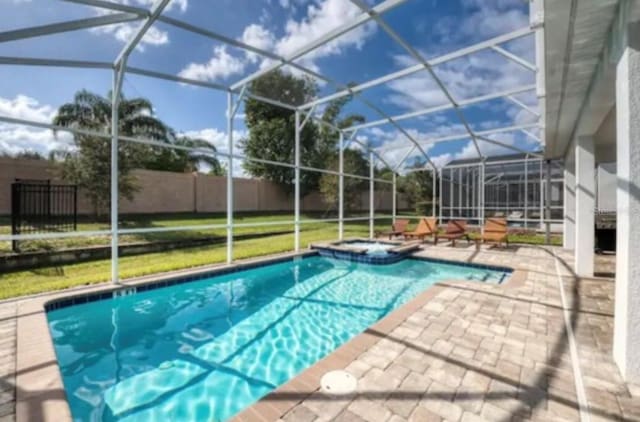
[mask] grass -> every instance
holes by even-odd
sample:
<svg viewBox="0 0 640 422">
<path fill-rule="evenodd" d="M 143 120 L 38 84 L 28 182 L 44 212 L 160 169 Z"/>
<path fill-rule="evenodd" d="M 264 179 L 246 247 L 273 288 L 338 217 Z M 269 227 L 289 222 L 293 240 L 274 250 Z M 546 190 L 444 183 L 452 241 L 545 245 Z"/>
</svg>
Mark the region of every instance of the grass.
<svg viewBox="0 0 640 422">
<path fill-rule="evenodd" d="M 226 224 L 226 214 L 179 214 L 122 216 L 120 220 L 120 227 L 128 229 L 135 228 L 168 228 L 172 227 Z M 264 225 L 253 227 L 237 227 L 233 230 L 236 235 L 249 234 L 259 234 L 271 232 L 293 231 L 293 225 L 286 221 L 293 221 L 294 217 L 292 213 L 282 213 L 269 215 L 250 213 L 239 213 L 234 216 L 234 223 L 238 224 L 255 223 L 268 223 Z M 120 235 L 120 244 L 141 242 L 176 241 L 209 237 L 226 236 L 226 228 L 210 229 L 154 233 L 144 233 L 132 235 Z M 110 244 L 109 236 L 93 236 L 39 241 L 24 241 L 19 244 L 22 252 L 56 250 L 66 248 L 78 248 L 94 246 L 106 246 Z M 109 222 L 100 222 L 80 221 L 78 225 L 78 231 L 91 231 L 110 230 Z M 3 217 L 0 221 L 0 234 L 10 234 L 10 221 Z M 315 230 L 323 228 L 323 223 L 307 223 L 302 226 L 302 230 Z M 11 242 L 0 242 L 0 254 L 11 253 Z M 321 214 L 309 214 L 302 214 L 302 220 L 324 218 Z M 284 224 L 272 224 L 280 221 Z"/>
<path fill-rule="evenodd" d="M 104 282 L 110 280 L 110 259 L 90 262 L 16 272 L 0 275 L 0 299 L 4 299 L 24 295 Z M 134 256 L 119 258 L 120 278 L 127 278 L 223 262 L 226 260 L 226 244 L 184 249 Z M 241 259 L 290 251 L 293 247 L 293 234 L 285 234 L 261 238 L 234 242 L 234 258 Z M 337 224 L 323 223 L 324 227 L 301 231 L 301 245 L 305 246 L 312 242 L 337 238 Z M 345 224 L 345 236 L 368 236 L 368 226 L 364 224 Z"/>
<path fill-rule="evenodd" d="M 14 272 L 0 275 L 0 299 L 104 282 L 110 280 L 110 260 L 96 261 Z M 119 263 L 120 275 L 122 279 L 224 262 L 226 258 L 226 244 L 217 244 L 120 258 Z M 287 233 L 260 238 L 234 241 L 234 259 L 241 259 L 291 251 L 293 247 L 293 233 Z M 174 227 L 186 225 L 209 224 L 224 224 L 226 218 L 220 215 L 186 216 L 156 216 L 152 219 L 141 217 L 123 220 L 123 225 L 141 227 Z M 311 223 L 301 225 L 301 246 L 306 247 L 309 243 L 337 238 L 337 223 Z M 226 235 L 223 229 L 189 232 L 173 232 L 139 236 L 129 236 L 121 241 L 181 240 L 191 237 L 218 235 Z M 293 230 L 291 224 L 278 224 L 245 228 L 239 227 L 235 229 L 234 234 L 258 234 L 267 232 Z M 237 215 L 235 223 L 288 221 L 292 219 L 292 215 Z M 544 236 L 531 232 L 516 232 L 509 235 L 510 243 L 544 244 Z M 368 236 L 368 221 L 345 223 L 345 237 Z M 95 242 L 107 245 L 108 237 L 101 238 L 65 239 L 64 247 L 86 246 Z M 98 230 L 109 228 L 105 223 L 82 223 L 79 228 L 83 230 Z M 390 222 L 386 220 L 378 220 L 376 230 L 387 230 Z M 562 236 L 552 236 L 552 244 L 559 246 L 562 242 Z M 305 215 L 304 219 L 318 218 L 318 215 Z M 57 243 L 53 247 L 61 247 L 62 243 Z M 48 241 L 47 246 L 52 247 Z"/>
</svg>

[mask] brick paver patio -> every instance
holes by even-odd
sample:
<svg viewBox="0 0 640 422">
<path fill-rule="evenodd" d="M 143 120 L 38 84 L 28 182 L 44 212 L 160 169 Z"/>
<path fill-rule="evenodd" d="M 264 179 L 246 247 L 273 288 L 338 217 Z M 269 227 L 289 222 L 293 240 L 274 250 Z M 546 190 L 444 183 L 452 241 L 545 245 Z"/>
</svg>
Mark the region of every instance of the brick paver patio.
<svg viewBox="0 0 640 422">
<path fill-rule="evenodd" d="M 477 283 L 449 283 L 433 288 L 433 296 L 419 306 L 412 308 L 389 330 L 378 330 L 379 323 L 364 334 L 372 341 L 352 359 L 342 358 L 339 363 L 358 379 L 358 393 L 337 398 L 320 392 L 317 385 L 294 380 L 239 416 L 238 420 L 254 420 L 315 421 L 477 421 L 506 421 L 515 420 L 572 421 L 580 419 L 576 387 L 559 286 L 558 273 L 562 275 L 572 329 L 575 335 L 589 414 L 592 421 L 631 420 L 640 422 L 640 399 L 631 397 L 611 357 L 614 284 L 610 279 L 577 280 L 571 273 L 571 253 L 562 250 L 531 247 L 514 247 L 507 251 L 494 248 L 478 250 L 463 243 L 460 247 L 426 246 L 420 255 L 464 261 L 505 265 L 526 270 L 526 280 L 515 287 L 488 285 Z M 0 305 L 0 422 L 14 421 L 15 417 L 15 379 L 16 315 L 18 303 L 6 302 Z M 319 368 L 308 370 L 320 376 Z M 276 409 L 289 408 L 284 415 Z M 558 256 L 558 266 L 554 258 L 554 251 Z"/>
<path fill-rule="evenodd" d="M 572 363 L 560 294 L 558 273 L 562 275 L 569 309 L 569 318 L 576 339 L 582 377 L 588 402 L 588 415 L 592 421 L 632 420 L 640 422 L 640 399 L 631 397 L 612 359 L 611 348 L 612 339 L 614 283 L 609 279 L 577 280 L 571 272 L 571 254 L 558 248 L 514 247 L 507 251 L 492 248 L 479 251 L 463 245 L 457 248 L 427 246 L 420 254 L 425 256 L 510 266 L 527 270 L 527 278 L 522 286 L 515 288 L 467 283 L 450 283 L 389 333 L 371 333 L 379 336 L 379 341 L 344 367 L 358 379 L 358 392 L 348 397 L 335 397 L 323 393 L 315 386 L 285 398 L 300 402 L 280 418 L 286 422 L 355 421 L 384 422 L 421 421 L 580 421 L 580 415 Z M 262 400 L 258 406 L 275 405 L 282 399 L 277 392 Z M 251 420 L 258 416 L 255 411 L 242 413 L 240 419 Z M 556 270 L 554 251 L 559 256 Z"/>
</svg>

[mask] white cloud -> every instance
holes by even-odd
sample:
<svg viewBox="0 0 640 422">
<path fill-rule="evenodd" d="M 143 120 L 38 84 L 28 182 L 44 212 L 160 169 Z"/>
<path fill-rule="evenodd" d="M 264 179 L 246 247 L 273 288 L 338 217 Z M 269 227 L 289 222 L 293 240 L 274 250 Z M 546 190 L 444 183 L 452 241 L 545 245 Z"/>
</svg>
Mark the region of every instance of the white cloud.
<svg viewBox="0 0 640 422">
<path fill-rule="evenodd" d="M 466 43 L 473 42 L 525 27 L 529 24 L 527 8 L 527 2 L 520 0 L 463 0 L 462 4 L 465 15 L 462 19 L 458 16 L 451 16 L 443 18 L 434 25 L 435 32 L 440 38 L 443 43 L 453 44 L 462 42 Z"/>
<path fill-rule="evenodd" d="M 130 40 L 140 26 L 140 21 L 131 22 L 109 25 L 90 29 L 91 32 L 98 34 L 106 34 L 111 35 L 118 41 L 124 44 Z M 146 45 L 157 46 L 169 43 L 169 33 L 152 25 L 147 31 L 136 47 L 140 51 L 144 51 Z M 116 3 L 146 8 L 148 9 L 155 4 L 156 0 L 110 0 Z M 165 12 L 178 9 L 177 10 L 182 13 L 186 12 L 188 5 L 188 0 L 171 0 L 164 10 Z M 97 15 L 104 15 L 112 13 L 105 9 L 95 7 L 94 9 Z"/>
<path fill-rule="evenodd" d="M 179 72 L 179 76 L 186 78 L 200 80 L 212 81 L 226 78 L 234 74 L 242 72 L 245 67 L 245 62 L 241 59 L 228 54 L 226 46 L 215 46 L 213 55 L 209 61 L 203 64 L 197 63 L 192 63 Z"/>
<path fill-rule="evenodd" d="M 73 137 L 67 133 L 60 133 L 55 138 L 51 130 L 10 124 L 0 123 L 0 151 L 12 154 L 24 151 L 31 151 L 46 155 L 51 151 L 69 146 Z M 57 110 L 50 105 L 40 104 L 38 100 L 24 95 L 19 95 L 14 98 L 6 98 L 0 97 L 0 115 L 14 118 L 47 123 L 51 122 Z"/>
<path fill-rule="evenodd" d="M 243 32 L 241 39 L 242 42 L 249 45 L 269 52 L 272 49 L 275 42 L 275 38 L 273 34 L 261 25 L 257 24 L 248 25 Z M 259 61 L 260 57 L 258 54 L 247 51 L 246 54 L 247 58 L 251 63 L 255 63 Z"/>
<path fill-rule="evenodd" d="M 9 99 L 0 97 L 0 115 L 15 118 L 50 123 L 56 112 L 54 107 L 47 105 L 42 105 L 35 99 L 21 94 L 12 99 Z"/>
<path fill-rule="evenodd" d="M 91 29 L 92 32 L 100 34 L 110 34 L 118 41 L 124 44 L 125 43 L 132 39 L 138 28 L 137 24 L 129 23 L 110 25 Z M 157 46 L 167 44 L 169 40 L 168 32 L 152 27 L 147 30 L 147 31 L 136 48 L 140 51 L 144 51 L 145 45 Z"/>
<path fill-rule="evenodd" d="M 323 36 L 333 29 L 351 20 L 361 13 L 360 9 L 348 1 L 340 0 L 318 0 L 318 2 L 308 6 L 304 17 L 298 21 L 291 18 L 286 21 L 283 34 L 278 36 L 272 31 L 259 24 L 253 23 L 245 28 L 240 38 L 245 43 L 264 50 L 272 51 L 281 56 L 289 55 L 303 46 Z M 374 34 L 376 27 L 374 23 L 369 22 L 312 51 L 298 59 L 298 63 L 318 72 L 317 60 L 324 57 L 343 54 L 349 48 L 361 49 L 366 41 Z M 233 61 L 238 64 L 232 69 L 236 75 L 241 73 L 247 65 L 259 63 L 260 68 L 267 66 L 272 60 L 262 58 L 254 53 L 247 52 L 242 56 L 232 56 Z M 202 80 L 212 80 L 212 74 L 205 72 L 199 72 L 195 75 Z M 208 64 L 190 63 L 180 73 L 190 68 L 198 68 Z M 209 63 L 220 61 L 217 50 L 214 50 L 214 54 Z"/>
<path fill-rule="evenodd" d="M 308 5 L 306 17 L 298 22 L 292 19 L 288 20 L 285 25 L 285 34 L 276 44 L 276 52 L 281 55 L 286 56 L 312 41 L 320 38 L 335 28 L 353 20 L 357 16 L 362 13 L 360 9 L 349 1 L 339 0 L 325 0 L 317 4 Z M 351 48 L 361 49 L 366 41 L 375 33 L 376 27 L 372 21 L 356 28 L 303 56 L 300 60 L 303 64 L 317 70 L 316 60 L 323 57 L 342 54 L 346 49 Z"/>
</svg>

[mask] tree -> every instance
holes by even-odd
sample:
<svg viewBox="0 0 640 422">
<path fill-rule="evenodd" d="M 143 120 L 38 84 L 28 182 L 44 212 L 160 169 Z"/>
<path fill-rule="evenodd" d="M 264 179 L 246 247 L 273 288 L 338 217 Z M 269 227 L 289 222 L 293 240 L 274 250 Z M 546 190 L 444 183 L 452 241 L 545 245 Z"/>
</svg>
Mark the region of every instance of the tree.
<svg viewBox="0 0 640 422">
<path fill-rule="evenodd" d="M 247 156 L 267 160 L 294 164 L 295 128 L 295 111 L 271 105 L 248 97 L 245 101 L 246 124 L 249 131 L 248 137 L 239 141 Z M 250 87 L 251 93 L 292 105 L 301 105 L 313 99 L 318 89 L 309 77 L 297 77 L 279 70 L 275 70 L 253 81 Z M 273 181 L 292 191 L 294 180 L 294 171 L 290 168 L 245 160 L 242 165 L 250 175 Z M 300 133 L 301 156 L 304 157 L 305 164 L 315 163 L 317 153 L 315 149 L 318 132 L 317 126 L 309 121 Z M 319 175 L 315 173 L 302 171 L 300 187 L 302 196 L 316 188 Z"/>
<path fill-rule="evenodd" d="M 344 184 L 344 209 L 349 210 L 357 207 L 361 192 L 366 189 L 368 185 L 368 181 L 364 179 L 344 176 L 343 182 Z M 343 167 L 344 173 L 360 175 L 368 174 L 369 170 L 369 163 L 359 150 L 345 149 L 343 158 L 344 160 Z M 319 185 L 319 189 L 323 197 L 324 202 L 333 208 L 338 206 L 339 198 L 339 176 L 331 174 L 323 174 L 320 179 Z M 328 170 L 339 171 L 339 156 L 336 154 L 330 158 L 327 166 Z"/>
<path fill-rule="evenodd" d="M 431 202 L 433 199 L 433 190 L 432 173 L 429 171 L 414 171 L 398 179 L 398 192 L 404 195 L 408 202 L 410 207 L 412 207 L 420 214 L 425 214 L 429 211 Z"/>
<path fill-rule="evenodd" d="M 38 152 L 31 150 L 23 150 L 25 151 L 20 151 L 16 153 L 12 154 L 8 152 L 4 151 L 0 154 L 0 157 L 5 158 L 9 158 L 27 160 L 45 160 L 44 156 Z"/>
<path fill-rule="evenodd" d="M 104 214 L 110 205 L 111 138 L 74 134 L 75 149 L 56 152 L 55 156 L 62 160 L 61 171 L 63 179 L 76 184 L 85 191 L 92 204 L 96 215 Z M 118 146 L 118 169 L 119 173 L 118 186 L 120 198 L 132 199 L 137 188 L 131 171 L 136 168 L 146 168 L 179 171 L 187 171 L 203 159 L 200 155 L 176 150 L 124 141 L 119 141 Z M 173 130 L 153 115 L 153 106 L 147 99 L 141 98 L 128 99 L 122 94 L 118 109 L 118 131 L 121 136 L 136 137 L 171 144 L 203 147 L 205 141 L 176 136 Z M 75 94 L 72 102 L 62 105 L 53 120 L 54 125 L 88 130 L 107 134 L 111 134 L 111 93 L 104 97 L 86 90 L 81 90 Z M 215 153 L 215 148 L 207 143 L 207 147 Z"/>
</svg>

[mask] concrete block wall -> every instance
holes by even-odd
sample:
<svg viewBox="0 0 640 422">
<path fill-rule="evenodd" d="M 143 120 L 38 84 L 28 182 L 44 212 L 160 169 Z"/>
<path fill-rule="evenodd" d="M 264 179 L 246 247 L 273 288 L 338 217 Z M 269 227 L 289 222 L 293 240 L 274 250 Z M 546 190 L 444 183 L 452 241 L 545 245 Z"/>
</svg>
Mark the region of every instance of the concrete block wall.
<svg viewBox="0 0 640 422">
<path fill-rule="evenodd" d="M 125 214 L 200 212 L 205 213 L 226 211 L 226 177 L 194 173 L 180 173 L 145 170 L 135 170 L 133 174 L 139 189 L 132 200 L 121 200 L 120 213 Z M 234 209 L 239 212 L 248 211 L 274 212 L 293 211 L 294 205 L 293 196 L 282 189 L 276 184 L 269 181 L 258 179 L 236 178 L 234 182 Z M 46 161 L 0 158 L 0 215 L 9 215 L 11 211 L 11 184 L 16 178 L 41 180 L 50 179 L 54 183 L 61 183 L 55 164 Z M 319 192 L 312 192 L 302 199 L 301 210 L 324 212 L 328 208 Z M 392 204 L 390 191 L 376 192 L 375 204 L 376 212 L 390 213 Z M 80 192 L 79 199 L 79 214 L 91 214 L 93 210 L 85 195 Z M 368 190 L 362 192 L 359 203 L 360 211 L 367 211 L 369 205 Z M 398 209 L 406 209 L 406 201 L 399 198 Z"/>
</svg>

